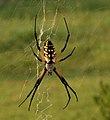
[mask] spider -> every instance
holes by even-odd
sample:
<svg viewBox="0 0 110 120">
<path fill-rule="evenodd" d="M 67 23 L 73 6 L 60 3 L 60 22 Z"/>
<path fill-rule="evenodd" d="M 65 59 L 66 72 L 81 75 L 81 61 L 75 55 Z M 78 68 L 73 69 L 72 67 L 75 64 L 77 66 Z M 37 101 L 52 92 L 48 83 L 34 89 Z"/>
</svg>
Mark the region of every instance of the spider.
<svg viewBox="0 0 110 120">
<path fill-rule="evenodd" d="M 68 96 L 68 100 L 64 108 L 62 109 L 65 109 L 68 105 L 70 101 L 71 97 L 69 92 L 69 88 L 72 91 L 76 98 L 76 101 L 78 101 L 78 97 L 76 93 L 70 86 L 65 79 L 59 72 L 56 68 L 55 65 L 57 62 L 61 62 L 65 60 L 70 57 L 73 53 L 75 49 L 75 46 L 73 49 L 71 53 L 65 57 L 59 60 L 57 60 L 56 53 L 55 54 L 55 49 L 52 42 L 51 42 L 48 38 L 44 44 L 44 52 L 43 54 L 39 45 L 38 40 L 36 29 L 36 24 L 37 14 L 35 17 L 34 33 L 34 34 L 36 42 L 36 47 L 38 48 L 39 54 L 41 58 L 39 58 L 39 57 L 34 51 L 32 47 L 31 47 L 33 54 L 41 63 L 45 64 L 45 66 L 42 71 L 39 77 L 35 83 L 33 87 L 29 93 L 26 97 L 19 105 L 19 107 L 29 98 L 32 93 L 32 96 L 30 100 L 29 107 L 28 105 L 28 110 L 30 110 L 31 105 L 35 94 L 43 78 L 46 73 L 46 72 L 50 75 L 52 75 L 53 70 L 58 77 L 64 86 L 66 90 Z M 67 31 L 68 34 L 67 35 L 66 41 L 64 46 L 61 50 L 59 55 L 64 52 L 65 49 L 67 45 L 70 35 L 69 29 L 65 18 L 64 16 L 64 21 Z"/>
</svg>

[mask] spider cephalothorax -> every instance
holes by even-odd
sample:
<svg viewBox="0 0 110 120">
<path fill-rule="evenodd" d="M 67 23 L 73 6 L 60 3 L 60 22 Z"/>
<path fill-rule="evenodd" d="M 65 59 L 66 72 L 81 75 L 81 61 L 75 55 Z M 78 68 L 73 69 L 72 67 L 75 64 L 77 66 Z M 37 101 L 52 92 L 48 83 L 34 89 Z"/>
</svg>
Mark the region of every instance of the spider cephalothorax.
<svg viewBox="0 0 110 120">
<path fill-rule="evenodd" d="M 59 60 L 56 59 L 56 56 L 55 49 L 51 41 L 50 40 L 46 40 L 46 42 L 44 44 L 44 52 L 43 54 L 39 45 L 38 39 L 37 38 L 36 25 L 36 21 L 37 15 L 35 18 L 35 19 L 34 36 L 35 34 L 36 43 L 37 49 L 38 47 L 39 54 L 41 57 L 40 59 L 39 57 L 34 51 L 32 47 L 31 48 L 34 55 L 38 60 L 44 64 L 45 64 L 45 66 L 36 82 L 34 86 L 27 96 L 19 106 L 19 107 L 26 101 L 28 97 L 32 94 L 32 95 L 29 105 L 28 110 L 30 110 L 31 104 L 33 99 L 38 87 L 40 84 L 46 72 L 51 75 L 53 71 L 57 76 L 58 76 L 65 88 L 69 99 L 68 100 L 64 108 L 66 108 L 68 105 L 70 101 L 71 97 L 69 91 L 69 89 L 73 92 L 75 96 L 77 101 L 78 101 L 78 98 L 76 92 L 72 89 L 64 78 L 58 71 L 55 66 L 56 63 L 66 60 L 67 58 L 71 56 L 75 49 L 75 46 L 73 49 L 70 54 L 63 58 Z M 60 54 L 64 51 L 67 45 L 70 35 L 70 34 L 67 23 L 65 17 L 64 20 L 68 34 L 67 35 L 66 42 L 63 48 L 61 49 Z M 58 59 L 58 56 L 57 57 Z"/>
</svg>

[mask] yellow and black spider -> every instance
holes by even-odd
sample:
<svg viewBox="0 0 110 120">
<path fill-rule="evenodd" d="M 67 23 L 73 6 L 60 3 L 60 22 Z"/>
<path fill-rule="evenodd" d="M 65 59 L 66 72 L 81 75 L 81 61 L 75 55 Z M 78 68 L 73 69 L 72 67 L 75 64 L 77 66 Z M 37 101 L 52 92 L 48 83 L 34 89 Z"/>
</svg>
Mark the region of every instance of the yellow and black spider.
<svg viewBox="0 0 110 120">
<path fill-rule="evenodd" d="M 68 98 L 69 98 L 64 108 L 65 109 L 68 105 L 70 101 L 71 98 L 68 88 L 73 92 L 75 96 L 77 101 L 78 101 L 78 97 L 75 91 L 72 89 L 64 78 L 58 71 L 55 66 L 56 63 L 59 62 L 66 60 L 67 58 L 71 56 L 75 49 L 75 46 L 73 49 L 71 53 L 65 57 L 59 60 L 57 60 L 56 53 L 55 54 L 55 49 L 51 41 L 50 40 L 46 40 L 46 42 L 44 44 L 44 52 L 43 54 L 39 45 L 37 36 L 36 27 L 36 20 L 37 16 L 35 16 L 35 23 L 34 30 L 34 34 L 36 41 L 36 45 L 38 49 L 39 53 L 39 54 L 41 57 L 40 59 L 37 54 L 34 51 L 32 47 L 31 48 L 34 55 L 38 60 L 44 64 L 45 64 L 45 66 L 36 82 L 32 89 L 26 97 L 21 103 L 19 106 L 20 107 L 28 98 L 31 94 L 32 94 L 32 95 L 29 105 L 28 109 L 29 111 L 32 103 L 32 101 L 33 99 L 38 87 L 40 84 L 46 72 L 50 75 L 52 75 L 53 70 L 57 76 L 58 76 L 62 83 L 65 87 L 67 92 Z M 64 16 L 64 20 L 68 34 L 67 35 L 66 42 L 63 48 L 61 49 L 60 54 L 64 51 L 67 45 L 70 35 L 70 34 L 67 23 L 65 18 Z"/>
</svg>

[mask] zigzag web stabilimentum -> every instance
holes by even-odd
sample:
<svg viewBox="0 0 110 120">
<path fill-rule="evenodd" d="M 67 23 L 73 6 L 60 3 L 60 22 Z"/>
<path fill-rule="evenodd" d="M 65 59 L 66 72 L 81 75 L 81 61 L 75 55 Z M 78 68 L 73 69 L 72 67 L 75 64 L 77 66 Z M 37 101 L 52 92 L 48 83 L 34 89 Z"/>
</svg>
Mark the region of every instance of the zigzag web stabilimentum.
<svg viewBox="0 0 110 120">
<path fill-rule="evenodd" d="M 47 119 L 52 117 L 53 116 L 45 113 L 46 109 L 49 109 L 52 105 L 52 103 L 50 103 L 48 90 L 48 88 L 46 92 L 42 92 L 42 93 L 38 91 L 37 101 L 36 108 L 35 116 L 35 120 L 42 119 L 47 120 Z M 42 37 L 44 33 L 44 25 L 46 20 L 45 13 L 46 13 L 45 10 L 45 1 L 42 1 L 42 5 L 43 15 L 43 20 L 42 18 L 40 33 L 38 37 L 39 46 L 41 47 L 41 43 L 43 42 L 42 39 Z M 39 63 L 37 59 L 36 58 L 36 63 L 37 67 L 36 65 L 37 69 L 37 79 L 39 76 Z M 42 109 L 44 110 L 40 110 L 40 105 L 42 105 L 45 100 L 48 104 L 48 105 L 43 108 Z M 46 99 L 44 99 L 45 97 L 46 95 Z"/>
<path fill-rule="evenodd" d="M 30 82 L 33 82 L 33 80 L 34 80 L 38 79 L 39 75 L 39 68 L 41 65 L 35 57 L 36 64 L 36 67 L 34 66 L 35 67 L 34 70 L 36 69 L 36 73 L 32 78 L 31 80 L 32 81 L 29 81 L 31 75 L 33 71 L 33 69 L 30 64 L 28 71 L 27 69 L 27 73 L 28 73 L 26 80 L 25 78 L 25 81 L 21 90 L 21 92 L 19 96 L 19 99 L 21 99 L 22 94 L 24 90 L 25 90 L 27 86 L 26 86 L 27 82 L 29 84 Z M 26 60 L 27 59 L 34 57 L 31 50 L 30 46 L 31 46 L 36 49 L 38 49 L 36 47 L 36 43 L 33 39 L 32 41 L 26 48 L 25 46 L 24 52 L 25 56 L 24 54 Z M 44 17 L 42 21 L 42 24 L 39 36 L 38 35 L 39 44 L 39 46 L 42 42 L 41 38 L 43 34 L 43 29 L 45 21 L 45 14 L 44 15 Z M 37 91 L 38 95 L 38 97 L 40 93 L 38 93 L 39 89 L 39 87 Z M 40 4 L 40 2 L 38 2 L 37 5 L 38 7 Z M 45 9 L 43 9 L 43 14 L 44 12 L 45 13 Z M 41 10 L 40 8 L 38 14 L 39 14 Z M 35 24 L 32 24 L 32 28 L 33 26 Z M 30 1 L 33 2 L 33 1 L 34 0 Z M 30 55 L 28 54 L 31 53 Z M 33 83 L 31 84 L 35 84 Z M 29 87 L 29 86 L 28 84 L 28 87 Z"/>
<path fill-rule="evenodd" d="M 50 100 L 49 97 L 49 89 L 48 87 L 44 93 L 44 91 L 42 92 L 39 91 L 39 87 L 36 93 L 36 97 L 34 98 L 34 102 L 35 100 L 37 104 L 36 105 L 35 119 L 37 120 L 40 119 L 47 120 L 48 118 L 52 118 L 52 115 L 51 115 L 47 113 L 46 114 L 46 110 L 47 110 L 53 105 Z M 47 35 L 47 38 L 51 38 L 50 37 L 53 33 L 53 28 L 54 28 L 57 15 L 57 9 L 59 8 L 56 8 L 56 11 L 54 17 L 52 21 L 52 26 L 48 29 L 44 31 L 44 27 L 46 19 L 45 13 L 46 15 L 45 8 L 45 1 L 42 1 L 42 8 L 43 14 L 43 18 L 41 22 L 41 24 L 39 23 L 40 24 L 41 28 L 39 33 L 38 30 L 36 31 L 40 34 L 38 34 L 38 39 L 39 45 L 41 48 L 42 50 L 43 45 L 42 45 L 44 41 L 42 40 L 42 36 L 49 31 L 50 33 L 51 34 Z M 31 82 L 32 85 L 33 80 L 37 80 L 38 76 L 39 78 L 40 73 L 39 68 L 41 66 L 41 62 L 40 64 L 37 59 L 35 59 L 36 63 L 36 75 L 34 75 L 34 77 L 30 80 L 32 81 L 27 80 L 30 79 L 31 73 L 33 72 L 33 68 L 29 67 L 28 73 L 29 73 L 25 81 L 20 94 L 19 97 L 20 100 L 21 98 L 21 97 L 25 89 L 27 89 L 29 86 L 28 84 L 28 87 L 27 88 L 27 83 L 29 84 Z M 37 42 L 33 41 L 30 43 L 31 44 L 24 49 L 25 53 L 25 58 L 27 55 L 27 59 L 34 57 L 33 54 L 28 55 L 30 54 L 28 53 L 32 53 L 32 52 L 29 46 L 33 47 L 34 49 L 38 49 L 36 47 L 36 43 Z M 40 106 L 45 102 L 47 102 L 46 106 L 44 106 L 41 110 Z M 31 107 L 31 110 L 35 108 L 32 108 L 33 104 Z M 39 12 L 40 14 L 41 9 L 40 8 Z M 37 14 L 37 18 L 39 15 L 39 14 Z M 39 55 L 38 52 L 37 54 Z M 37 98 L 37 102 L 36 100 Z M 45 39 L 46 41 L 46 38 Z"/>
<path fill-rule="evenodd" d="M 52 116 L 52 115 L 46 112 L 46 110 L 50 109 L 50 106 L 51 108 L 53 104 L 51 102 L 49 98 L 49 89 L 48 87 L 46 91 L 41 93 L 39 91 L 37 98 L 37 102 L 35 116 L 35 120 L 40 120 L 38 119 L 47 120 L 53 117 Z M 49 31 L 51 32 L 49 33 L 51 34 L 47 35 L 47 39 L 50 39 L 50 37 L 53 31 L 54 25 L 55 27 L 55 22 L 57 14 L 57 8 L 56 10 L 56 14 L 55 12 L 54 18 L 52 22 L 52 25 L 48 30 L 44 31 L 44 26 L 46 19 L 45 2 L 46 1 L 42 0 L 42 5 L 43 13 L 43 17 L 41 25 L 40 34 L 38 39 L 39 41 L 39 46 L 43 41 L 42 42 L 42 37 L 44 33 L 44 32 Z M 39 64 L 38 60 L 36 60 L 37 66 L 37 78 L 39 75 Z M 45 103 L 45 105 L 41 105 L 44 103 Z"/>
</svg>

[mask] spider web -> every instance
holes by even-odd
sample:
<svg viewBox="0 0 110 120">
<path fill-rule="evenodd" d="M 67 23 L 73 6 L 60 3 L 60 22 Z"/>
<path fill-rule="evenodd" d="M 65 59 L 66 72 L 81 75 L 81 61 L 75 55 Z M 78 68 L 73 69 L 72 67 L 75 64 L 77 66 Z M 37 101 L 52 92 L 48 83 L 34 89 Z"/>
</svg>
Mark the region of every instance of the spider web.
<svg viewBox="0 0 110 120">
<path fill-rule="evenodd" d="M 52 105 L 52 104 L 49 99 L 49 97 L 48 88 L 47 91 L 42 93 L 39 92 L 38 94 L 37 101 L 36 109 L 35 116 L 35 120 L 39 120 L 40 119 L 44 120 L 48 120 L 48 118 L 52 118 L 52 115 L 46 113 L 46 110 L 50 108 Z M 42 37 L 44 33 L 44 27 L 46 19 L 46 14 L 45 16 L 46 12 L 45 9 L 46 11 L 45 6 L 45 2 L 46 1 L 42 0 L 42 5 L 43 13 L 43 17 L 41 25 L 40 34 L 38 37 L 38 40 L 40 41 L 38 41 L 41 48 L 41 43 L 43 42 L 42 39 Z M 36 58 L 37 68 L 37 79 L 39 75 L 39 63 L 37 59 Z M 45 101 L 48 103 L 45 107 L 40 110 L 40 104 L 41 106 L 44 102 Z M 44 97 L 46 94 L 46 98 Z"/>
<path fill-rule="evenodd" d="M 53 104 L 51 102 L 49 98 L 49 88 L 46 89 L 46 91 L 40 92 L 39 89 L 41 87 L 38 87 L 37 93 L 36 93 L 37 95 L 36 99 L 37 97 L 36 104 L 37 102 L 36 106 L 35 119 L 36 120 L 41 120 L 39 119 L 43 120 L 47 120 L 53 117 L 52 115 L 46 112 L 47 110 L 51 108 Z M 53 34 L 53 30 L 54 28 L 57 15 L 58 6 L 56 9 L 54 17 L 52 21 L 52 23 L 51 27 L 46 30 L 44 30 L 45 23 L 46 19 L 46 13 L 45 4 L 45 0 L 40 1 L 42 2 L 42 11 L 41 9 L 39 12 L 38 17 L 40 13 L 40 11 L 44 12 L 43 13 L 43 20 L 42 18 L 40 25 L 41 23 L 41 27 L 38 37 L 39 46 L 42 48 L 44 41 L 42 41 L 42 36 L 43 38 L 44 33 L 50 31 L 50 33 L 51 34 L 47 35 L 46 39 L 50 39 L 51 35 Z M 35 58 L 36 62 L 36 76 L 34 76 L 32 80 L 33 80 L 37 77 L 38 78 L 40 74 L 39 68 L 41 65 L 38 60 L 38 59 Z M 28 81 L 28 79 L 26 79 L 24 84 L 19 98 L 21 98 L 21 96 L 23 92 Z M 33 46 L 34 47 L 36 48 L 36 41 Z M 30 45 L 31 45 L 34 43 L 32 42 Z M 44 107 L 41 106 L 44 104 Z M 30 70 L 31 72 L 31 67 Z M 37 55 L 39 55 L 38 53 Z"/>
<path fill-rule="evenodd" d="M 38 88 L 37 95 L 34 100 L 34 102 L 37 97 L 36 104 L 36 109 L 35 116 L 35 120 L 40 120 L 38 119 L 46 120 L 54 118 L 52 114 L 45 112 L 52 108 L 53 104 L 49 98 L 49 89 L 48 87 L 45 91 L 41 92 L 40 92 Z M 44 29 L 45 24 L 46 20 L 46 8 L 47 10 L 45 3 L 46 5 L 46 1 L 41 1 L 36 4 L 38 6 L 42 6 L 39 11 L 38 11 L 40 15 L 40 12 L 43 11 L 43 18 L 41 22 L 41 26 L 40 33 L 38 37 L 39 37 L 39 43 L 42 48 L 43 41 L 42 39 L 44 34 L 48 32 L 50 33 L 47 36 L 47 38 L 49 38 L 54 34 L 53 29 L 54 29 L 57 16 L 59 14 L 58 7 L 58 5 L 55 11 L 55 14 L 53 18 L 51 26 L 47 29 Z M 38 77 L 40 73 L 41 69 L 40 71 L 41 64 L 36 60 L 36 69 L 33 70 L 33 69 L 30 64 L 26 73 L 27 74 L 28 72 L 28 75 L 23 85 L 21 92 L 19 96 L 19 99 L 21 99 L 21 96 L 24 97 L 23 92 L 24 94 L 25 89 L 29 88 L 28 87 L 27 85 L 30 83 L 33 83 L 34 80 L 36 80 L 36 75 L 38 79 Z M 25 47 L 24 51 L 24 55 L 20 57 L 17 59 L 19 62 L 23 61 L 24 57 L 27 60 L 33 57 L 33 55 L 30 55 L 31 51 L 29 46 L 31 45 L 34 47 L 36 47 L 35 42 L 33 39 L 31 43 L 30 44 L 30 45 Z M 12 10 L 9 11 L 8 19 L 9 18 L 15 14 L 16 14 L 16 10 L 17 10 L 20 3 L 21 2 L 17 1 L 15 6 L 13 12 L 9 12 Z M 77 89 L 80 90 L 82 86 L 84 83 L 84 79 L 86 79 L 85 75 L 81 75 L 83 76 L 81 80 L 79 81 Z M 100 18 L 100 23 L 99 21 L 91 34 L 92 35 L 100 25 L 103 20 L 103 18 Z M 7 67 L 11 64 L 4 64 L 6 65 L 2 66 L 0 73 L 1 71 L 1 73 L 5 71 L 5 68 L 9 68 Z M 36 74 L 35 74 L 31 80 L 30 82 L 30 77 L 33 71 L 35 71 L 38 73 Z M 72 8 L 72 5 L 69 5 L 70 8 L 71 6 L 71 11 L 69 12 L 74 12 L 75 8 Z M 96 114 L 98 110 L 97 110 L 93 112 L 92 116 L 94 117 L 94 114 Z M 58 1 L 57 1 L 59 6 L 61 6 L 60 0 Z M 63 0 L 62 5 L 66 3 L 66 2 L 67 1 Z M 86 39 L 86 35 L 82 37 L 83 40 Z M 20 51 L 11 51 L 12 53 L 17 52 L 22 52 Z M 90 62 L 89 64 L 87 64 L 88 67 L 92 65 Z M 33 0 L 30 1 L 32 4 L 33 2 L 37 3 Z M 22 66 L 17 66 L 16 69 L 18 69 Z M 42 106 L 46 101 L 46 106 Z M 76 35 L 76 38 L 78 38 L 78 32 Z M 88 13 L 84 16 L 82 17 L 86 17 L 88 14 Z M 7 23 L 4 23 L 8 25 L 9 24 L 7 20 Z M 4 54 L 9 54 L 9 52 L 8 52 Z M 11 71 L 14 72 L 15 69 Z M 79 64 L 81 64 L 81 62 L 78 63 Z M 62 15 L 61 12 L 60 15 Z M 59 26 L 58 24 L 57 28 Z M 79 47 L 79 45 L 76 46 Z M 76 64 L 77 64 L 77 62 L 75 63 Z M 87 57 L 89 57 L 88 55 Z M 57 32 L 57 29 L 56 30 Z M 16 65 L 16 62 L 15 63 Z M 7 78 L 8 80 L 8 77 Z"/>
<path fill-rule="evenodd" d="M 36 105 L 37 107 L 35 115 L 36 116 L 35 119 L 37 120 L 41 119 L 43 120 L 47 120 L 53 117 L 51 114 L 46 113 L 46 110 L 50 109 L 52 106 L 53 105 L 49 99 L 49 91 L 48 93 L 49 87 L 46 91 L 46 92 L 41 93 L 43 94 L 39 93 L 37 94 L 39 94 L 37 98 L 37 105 Z M 51 26 L 48 30 L 44 31 L 44 26 L 46 19 L 45 3 L 43 0 L 43 13 L 44 17 L 42 21 L 42 25 L 41 23 L 42 26 L 40 32 L 39 40 L 41 40 L 38 42 L 42 43 L 42 37 L 45 32 L 50 31 L 50 33 L 47 37 L 47 39 L 50 39 L 51 35 L 53 35 L 53 31 L 55 24 L 58 12 L 58 6 L 57 6 L 53 21 Z M 82 84 L 83 86 L 84 79 L 86 79 L 85 75 L 83 75 L 82 80 L 81 78 L 80 82 L 78 86 L 78 89 L 81 89 Z M 94 33 L 100 25 L 101 23 L 102 20 L 103 22 L 103 17 L 98 24 L 97 22 L 97 24 L 95 28 L 94 29 L 92 34 L 91 32 L 91 35 L 94 34 Z M 40 104 L 41 106 L 44 102 L 45 101 L 49 104 L 40 110 Z M 94 118 L 95 114 L 97 114 L 98 110 L 97 108 L 92 115 L 91 118 Z M 89 65 L 91 68 L 91 63 L 90 63 L 87 65 L 89 69 Z M 86 15 L 82 17 L 86 17 L 88 14 L 89 13 L 85 14 Z M 83 36 L 83 39 L 87 38 L 85 37 L 87 36 Z M 88 55 L 87 57 L 89 57 Z M 65 1 L 64 2 L 65 4 Z M 38 63 L 37 64 L 38 66 Z"/>
</svg>

